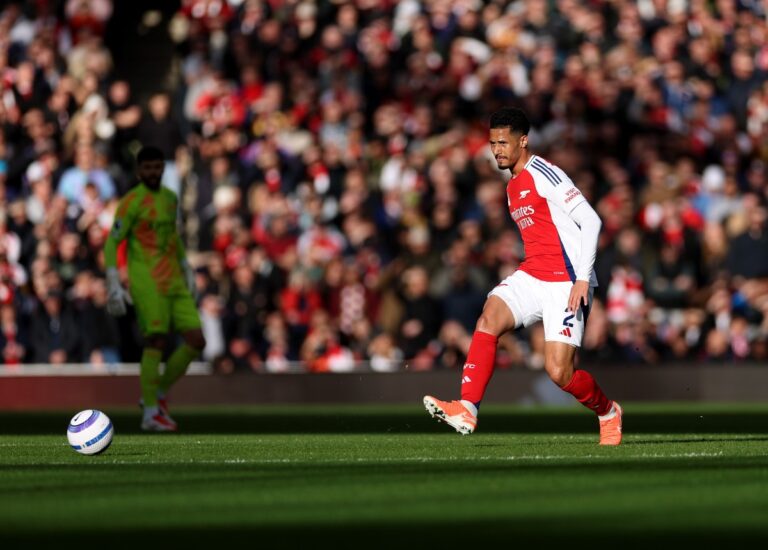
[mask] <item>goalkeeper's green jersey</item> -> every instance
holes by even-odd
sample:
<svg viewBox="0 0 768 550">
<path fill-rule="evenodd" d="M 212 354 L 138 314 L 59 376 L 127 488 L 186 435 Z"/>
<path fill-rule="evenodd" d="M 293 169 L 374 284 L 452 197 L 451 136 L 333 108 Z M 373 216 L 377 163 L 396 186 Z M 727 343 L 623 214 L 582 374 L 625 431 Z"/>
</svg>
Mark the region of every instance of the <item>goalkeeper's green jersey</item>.
<svg viewBox="0 0 768 550">
<path fill-rule="evenodd" d="M 177 199 L 175 193 L 161 186 L 157 191 L 151 189 L 141 182 L 125 195 L 118 204 L 112 229 L 107 239 L 104 250 L 106 267 L 117 267 L 117 249 L 120 242 L 127 239 L 128 270 L 131 294 L 134 300 L 149 299 L 156 295 L 171 296 L 188 293 L 180 261 L 185 257 L 185 251 L 176 228 L 177 212 Z"/>
</svg>

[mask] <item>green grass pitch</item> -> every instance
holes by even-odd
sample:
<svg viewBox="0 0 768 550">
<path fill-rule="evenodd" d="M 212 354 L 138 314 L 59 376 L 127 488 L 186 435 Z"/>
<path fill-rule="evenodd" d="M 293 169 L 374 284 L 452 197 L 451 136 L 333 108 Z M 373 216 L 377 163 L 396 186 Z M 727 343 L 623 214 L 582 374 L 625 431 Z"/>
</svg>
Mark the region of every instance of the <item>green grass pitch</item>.
<svg viewBox="0 0 768 550">
<path fill-rule="evenodd" d="M 64 430 L 73 411 L 57 413 L 0 413 L 0 547 L 9 548 L 4 542 L 75 544 L 100 541 L 110 547 L 144 548 L 158 541 L 178 547 L 240 542 L 256 548 L 377 547 L 421 547 L 433 544 L 479 544 L 496 540 L 506 547 L 550 542 L 595 548 L 607 541 L 618 547 L 676 545 L 697 541 L 768 541 L 768 405 L 625 404 L 625 443 L 617 449 L 597 446 L 597 421 L 589 412 L 576 408 L 526 408 L 485 405 L 476 434 L 463 437 L 430 419 L 418 403 L 411 406 L 322 406 L 180 409 L 176 415 L 182 431 L 178 434 L 140 434 L 138 411 L 108 410 L 117 430 L 110 450 L 97 457 L 80 456 L 68 447 Z"/>
</svg>

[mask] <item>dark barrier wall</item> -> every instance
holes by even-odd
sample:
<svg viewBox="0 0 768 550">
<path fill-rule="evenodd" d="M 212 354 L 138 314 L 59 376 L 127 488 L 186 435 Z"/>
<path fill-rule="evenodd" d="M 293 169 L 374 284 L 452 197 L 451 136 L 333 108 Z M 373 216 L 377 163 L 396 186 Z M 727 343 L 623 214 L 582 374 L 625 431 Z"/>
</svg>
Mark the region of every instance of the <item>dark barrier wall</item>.
<svg viewBox="0 0 768 550">
<path fill-rule="evenodd" d="M 172 396 L 173 404 L 184 405 L 302 403 L 419 403 L 424 394 L 431 394 L 445 399 L 458 397 L 459 377 L 457 372 L 426 372 L 422 373 L 358 374 L 333 374 L 315 375 L 299 374 L 208 376 L 188 376 L 179 383 Z M 768 401 L 768 366 L 753 365 L 733 367 L 687 367 L 597 368 L 590 369 L 611 398 L 628 401 Z M 138 376 L 113 376 L 41 377 L 0 377 L 0 409 L 11 410 L 36 409 L 79 409 L 93 407 L 136 406 L 138 399 Z M 535 403 L 569 403 L 573 400 L 554 386 L 543 371 L 498 371 L 490 383 L 486 402 Z"/>
</svg>

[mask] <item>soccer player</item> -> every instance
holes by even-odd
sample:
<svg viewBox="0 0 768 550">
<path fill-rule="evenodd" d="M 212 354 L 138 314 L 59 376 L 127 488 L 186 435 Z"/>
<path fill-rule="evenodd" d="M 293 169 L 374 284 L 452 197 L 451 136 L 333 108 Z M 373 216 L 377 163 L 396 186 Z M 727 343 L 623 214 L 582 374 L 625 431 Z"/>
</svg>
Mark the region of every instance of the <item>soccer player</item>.
<svg viewBox="0 0 768 550">
<path fill-rule="evenodd" d="M 491 115 L 489 135 L 490 147 L 500 169 L 510 171 L 512 175 L 506 187 L 509 211 L 521 234 L 525 251 L 525 258 L 518 270 L 495 287 L 489 294 L 475 329 L 462 375 L 461 399 L 448 402 L 425 395 L 424 405 L 433 417 L 448 424 L 464 435 L 475 431 L 479 407 L 494 368 L 497 339 L 505 332 L 543 320 L 545 336 L 545 369 L 554 383 L 596 413 L 599 419 L 601 445 L 619 445 L 622 437 L 622 410 L 618 403 L 607 398 L 592 376 L 587 371 L 574 369 L 575 352 L 581 343 L 596 281 L 593 269 L 601 220 L 564 171 L 529 150 L 528 135 L 531 123 L 521 109 L 505 108 Z"/>
<path fill-rule="evenodd" d="M 140 183 L 126 194 L 118 204 L 113 227 L 104 247 L 108 294 L 107 309 L 110 314 L 120 316 L 126 314 L 126 303 L 133 303 L 145 342 L 141 363 L 141 402 L 143 409 L 142 429 L 146 431 L 176 431 L 177 425 L 169 414 L 166 397 L 170 388 L 185 372 L 191 361 L 197 357 L 206 345 L 194 297 L 194 273 L 186 260 L 184 247 L 176 228 L 177 210 L 177 198 L 173 192 L 161 186 L 164 164 L 163 152 L 153 147 L 143 147 L 137 157 L 137 173 Z M 120 243 L 127 238 L 128 272 L 130 293 L 122 286 L 117 267 L 117 250 Z M 162 377 L 158 371 L 171 327 L 183 335 L 183 343 L 168 357 Z"/>
</svg>

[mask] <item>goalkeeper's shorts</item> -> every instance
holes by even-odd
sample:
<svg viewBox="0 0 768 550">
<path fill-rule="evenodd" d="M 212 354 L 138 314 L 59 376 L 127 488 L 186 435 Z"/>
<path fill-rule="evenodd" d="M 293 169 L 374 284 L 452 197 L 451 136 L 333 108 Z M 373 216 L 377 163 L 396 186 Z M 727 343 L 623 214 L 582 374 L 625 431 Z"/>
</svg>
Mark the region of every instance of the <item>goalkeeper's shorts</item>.
<svg viewBox="0 0 768 550">
<path fill-rule="evenodd" d="M 168 296 L 157 293 L 143 293 L 139 295 L 132 295 L 139 325 L 143 335 L 162 334 L 168 333 L 172 328 L 179 332 L 185 332 L 201 328 L 201 320 L 194 299 L 189 291 Z"/>
</svg>

